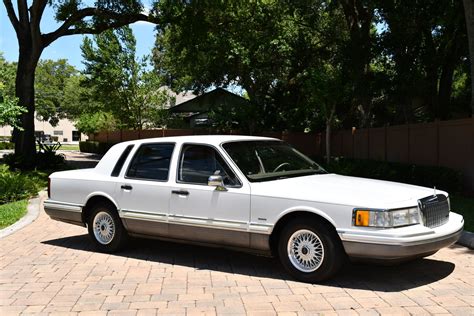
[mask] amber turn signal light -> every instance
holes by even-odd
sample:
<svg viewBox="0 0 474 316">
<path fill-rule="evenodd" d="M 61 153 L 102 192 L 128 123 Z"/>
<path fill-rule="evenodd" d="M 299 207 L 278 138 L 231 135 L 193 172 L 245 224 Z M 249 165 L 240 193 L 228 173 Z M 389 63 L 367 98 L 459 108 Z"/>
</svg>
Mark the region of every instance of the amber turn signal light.
<svg viewBox="0 0 474 316">
<path fill-rule="evenodd" d="M 355 225 L 358 226 L 369 226 L 369 218 L 370 212 L 366 210 L 357 210 L 355 216 Z"/>
</svg>

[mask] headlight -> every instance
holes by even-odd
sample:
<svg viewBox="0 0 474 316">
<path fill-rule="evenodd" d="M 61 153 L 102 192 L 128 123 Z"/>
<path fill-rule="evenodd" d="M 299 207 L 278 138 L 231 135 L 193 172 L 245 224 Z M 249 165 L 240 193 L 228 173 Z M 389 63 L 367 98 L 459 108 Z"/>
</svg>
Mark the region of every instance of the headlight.
<svg viewBox="0 0 474 316">
<path fill-rule="evenodd" d="M 421 218 L 419 210 L 417 207 L 411 207 L 413 208 L 391 210 L 375 209 L 354 209 L 353 214 L 353 226 L 371 227 L 388 228 L 404 226 L 417 224 L 421 223 Z"/>
</svg>

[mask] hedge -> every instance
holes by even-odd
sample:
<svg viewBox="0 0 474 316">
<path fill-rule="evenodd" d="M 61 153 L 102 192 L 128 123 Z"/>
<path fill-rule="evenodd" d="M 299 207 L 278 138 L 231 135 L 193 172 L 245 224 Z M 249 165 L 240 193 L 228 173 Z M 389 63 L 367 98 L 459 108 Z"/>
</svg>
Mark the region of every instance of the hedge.
<svg viewBox="0 0 474 316">
<path fill-rule="evenodd" d="M 359 160 L 343 158 L 336 158 L 328 165 L 321 163 L 327 171 L 338 174 L 362 177 L 384 180 L 406 183 L 428 187 L 432 187 L 436 186 L 437 189 L 448 191 L 450 193 L 462 192 L 463 188 L 462 173 L 458 171 L 445 167 L 416 165 L 369 160 Z"/>
<path fill-rule="evenodd" d="M 113 145 L 114 144 L 100 143 L 102 142 L 92 141 L 80 141 L 79 144 L 79 148 L 81 152 L 91 153 L 100 154 L 105 154 Z"/>
<path fill-rule="evenodd" d="M 0 142 L 0 150 L 9 149 L 14 149 L 15 145 L 14 143 L 8 142 Z"/>
</svg>

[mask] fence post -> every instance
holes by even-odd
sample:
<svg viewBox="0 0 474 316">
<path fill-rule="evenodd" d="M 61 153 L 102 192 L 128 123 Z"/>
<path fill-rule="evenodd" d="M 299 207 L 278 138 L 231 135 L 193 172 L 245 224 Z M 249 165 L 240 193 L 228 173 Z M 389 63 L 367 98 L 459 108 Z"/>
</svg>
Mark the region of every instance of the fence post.
<svg viewBox="0 0 474 316">
<path fill-rule="evenodd" d="M 352 127 L 351 140 L 352 138 L 352 157 L 350 158 L 355 159 L 355 138 L 356 128 L 354 127 Z"/>
<path fill-rule="evenodd" d="M 368 127 L 367 130 L 367 159 L 370 160 L 370 127 Z"/>
<path fill-rule="evenodd" d="M 439 124 L 439 119 L 435 119 L 436 139 L 436 165 L 439 166 L 440 164 L 440 141 Z"/>
<path fill-rule="evenodd" d="M 408 123 L 407 126 L 407 147 L 408 145 L 407 150 L 407 161 L 409 164 L 411 160 L 410 157 L 410 141 L 411 137 L 410 132 L 410 123 Z"/>
<path fill-rule="evenodd" d="M 388 158 L 387 159 L 388 155 L 388 128 L 386 123 L 384 126 L 384 161 L 386 162 Z"/>
</svg>

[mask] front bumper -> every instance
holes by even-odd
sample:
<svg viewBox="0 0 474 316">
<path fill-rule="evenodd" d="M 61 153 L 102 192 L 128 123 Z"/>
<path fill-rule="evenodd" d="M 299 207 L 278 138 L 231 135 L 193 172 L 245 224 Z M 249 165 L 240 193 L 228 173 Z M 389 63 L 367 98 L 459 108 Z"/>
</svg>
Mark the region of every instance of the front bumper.
<svg viewBox="0 0 474 316">
<path fill-rule="evenodd" d="M 462 233 L 464 221 L 461 215 L 451 212 L 449 221 L 444 225 L 432 229 L 419 225 L 403 228 L 373 231 L 354 231 L 344 232 L 339 234 L 346 252 L 351 259 L 360 260 L 370 260 L 395 262 L 408 260 L 413 258 L 426 256 L 434 253 L 440 249 L 451 245 L 458 241 Z"/>
</svg>

